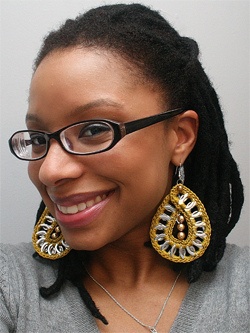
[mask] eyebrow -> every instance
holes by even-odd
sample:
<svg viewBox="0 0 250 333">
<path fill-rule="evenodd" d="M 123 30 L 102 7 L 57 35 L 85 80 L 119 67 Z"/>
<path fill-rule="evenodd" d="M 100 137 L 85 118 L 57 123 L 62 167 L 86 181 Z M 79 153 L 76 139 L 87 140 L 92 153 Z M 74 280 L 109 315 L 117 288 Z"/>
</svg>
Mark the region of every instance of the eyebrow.
<svg viewBox="0 0 250 333">
<path fill-rule="evenodd" d="M 92 109 L 99 107 L 110 107 L 122 109 L 123 108 L 123 104 L 119 103 L 107 98 L 101 98 L 88 103 L 77 107 L 73 110 L 69 112 L 68 117 L 69 118 L 81 112 L 85 112 Z M 41 118 L 36 114 L 31 113 L 27 113 L 25 118 L 26 122 L 31 121 L 41 123 L 43 122 Z"/>
</svg>

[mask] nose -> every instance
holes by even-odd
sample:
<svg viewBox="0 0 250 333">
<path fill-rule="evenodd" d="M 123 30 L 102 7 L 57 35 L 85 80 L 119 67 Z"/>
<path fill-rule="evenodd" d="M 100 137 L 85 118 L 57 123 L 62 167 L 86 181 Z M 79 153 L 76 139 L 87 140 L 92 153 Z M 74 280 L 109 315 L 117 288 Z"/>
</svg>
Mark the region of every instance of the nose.
<svg viewBox="0 0 250 333">
<path fill-rule="evenodd" d="M 62 183 L 71 179 L 75 179 L 81 176 L 83 172 L 84 166 L 82 162 L 83 161 L 79 161 L 79 156 L 71 154 L 65 151 L 55 139 L 52 139 L 50 143 L 50 147 L 48 152 L 42 161 L 39 171 L 39 179 L 44 185 L 49 186 L 56 186 Z"/>
</svg>

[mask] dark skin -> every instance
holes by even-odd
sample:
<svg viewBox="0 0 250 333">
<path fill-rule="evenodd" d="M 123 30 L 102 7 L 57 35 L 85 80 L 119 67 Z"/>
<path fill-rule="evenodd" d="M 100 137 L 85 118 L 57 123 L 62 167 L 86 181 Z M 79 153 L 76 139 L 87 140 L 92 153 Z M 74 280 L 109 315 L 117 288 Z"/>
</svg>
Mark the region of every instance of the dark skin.
<svg viewBox="0 0 250 333">
<path fill-rule="evenodd" d="M 194 111 L 189 110 L 169 121 L 157 124 L 124 137 L 115 147 L 104 153 L 88 156 L 77 156 L 66 153 L 55 140 L 51 140 L 51 146 L 47 156 L 43 159 L 29 164 L 29 176 L 39 191 L 43 200 L 60 225 L 67 243 L 74 249 L 91 251 L 87 268 L 96 279 L 110 291 L 112 295 L 137 318 L 147 325 L 154 325 L 166 297 L 177 275 L 171 268 L 168 262 L 152 249 L 144 246 L 145 242 L 149 241 L 149 231 L 151 220 L 161 201 L 170 190 L 175 167 L 184 162 L 194 146 L 197 137 L 198 117 Z M 102 50 L 96 51 L 88 49 L 67 49 L 60 52 L 53 52 L 42 61 L 34 75 L 31 84 L 27 124 L 28 128 L 52 132 L 77 121 L 96 118 L 104 118 L 123 122 L 145 117 L 168 110 L 163 102 L 161 91 L 154 84 L 136 79 L 136 69 L 128 71 L 123 59 Z M 98 319 L 97 324 L 101 332 L 142 333 L 147 331 L 124 312 L 87 276 L 84 282 L 97 306 L 110 323 L 106 326 Z M 157 328 L 158 333 L 168 332 L 175 318 L 188 286 L 183 272 L 167 305 Z M 80 212 L 73 210 L 86 202 L 87 208 Z"/>
</svg>

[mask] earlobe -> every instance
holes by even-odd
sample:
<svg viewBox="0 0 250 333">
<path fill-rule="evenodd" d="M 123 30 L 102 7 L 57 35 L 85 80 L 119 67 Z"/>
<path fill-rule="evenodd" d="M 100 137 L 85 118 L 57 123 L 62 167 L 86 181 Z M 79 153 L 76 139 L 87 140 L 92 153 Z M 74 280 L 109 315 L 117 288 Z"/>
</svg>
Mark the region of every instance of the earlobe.
<svg viewBox="0 0 250 333">
<path fill-rule="evenodd" d="M 173 152 L 172 159 L 172 163 L 177 166 L 184 163 L 186 159 L 191 152 L 195 145 L 197 138 L 198 129 L 199 125 L 199 121 L 198 116 L 196 112 L 192 110 L 188 110 L 179 116 L 176 120 L 176 125 L 175 129 L 177 138 L 177 142 Z"/>
</svg>

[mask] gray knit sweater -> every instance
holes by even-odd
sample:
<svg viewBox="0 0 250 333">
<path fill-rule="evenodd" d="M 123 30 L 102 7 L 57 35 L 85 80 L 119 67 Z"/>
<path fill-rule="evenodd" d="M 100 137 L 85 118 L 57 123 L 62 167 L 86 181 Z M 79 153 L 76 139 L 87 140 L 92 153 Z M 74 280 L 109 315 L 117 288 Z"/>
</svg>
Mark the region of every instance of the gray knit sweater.
<svg viewBox="0 0 250 333">
<path fill-rule="evenodd" d="M 95 321 L 83 303 L 76 288 L 68 282 L 58 295 L 54 296 L 49 300 L 42 299 L 39 293 L 39 286 L 50 286 L 55 280 L 56 276 L 56 262 L 43 263 L 32 258 L 33 249 L 31 244 L 22 244 L 14 246 L 4 244 L 0 249 L 0 332 L 37 333 L 59 333 L 63 332 L 78 333 L 99 333 Z M 171 333 L 249 333 L 249 306 L 248 302 L 249 288 L 249 249 L 231 245 L 227 245 L 225 254 L 215 271 L 203 274 L 199 281 L 191 284 L 182 305 L 178 315 L 171 329 Z M 111 321 L 112 317 L 107 319 Z"/>
</svg>

